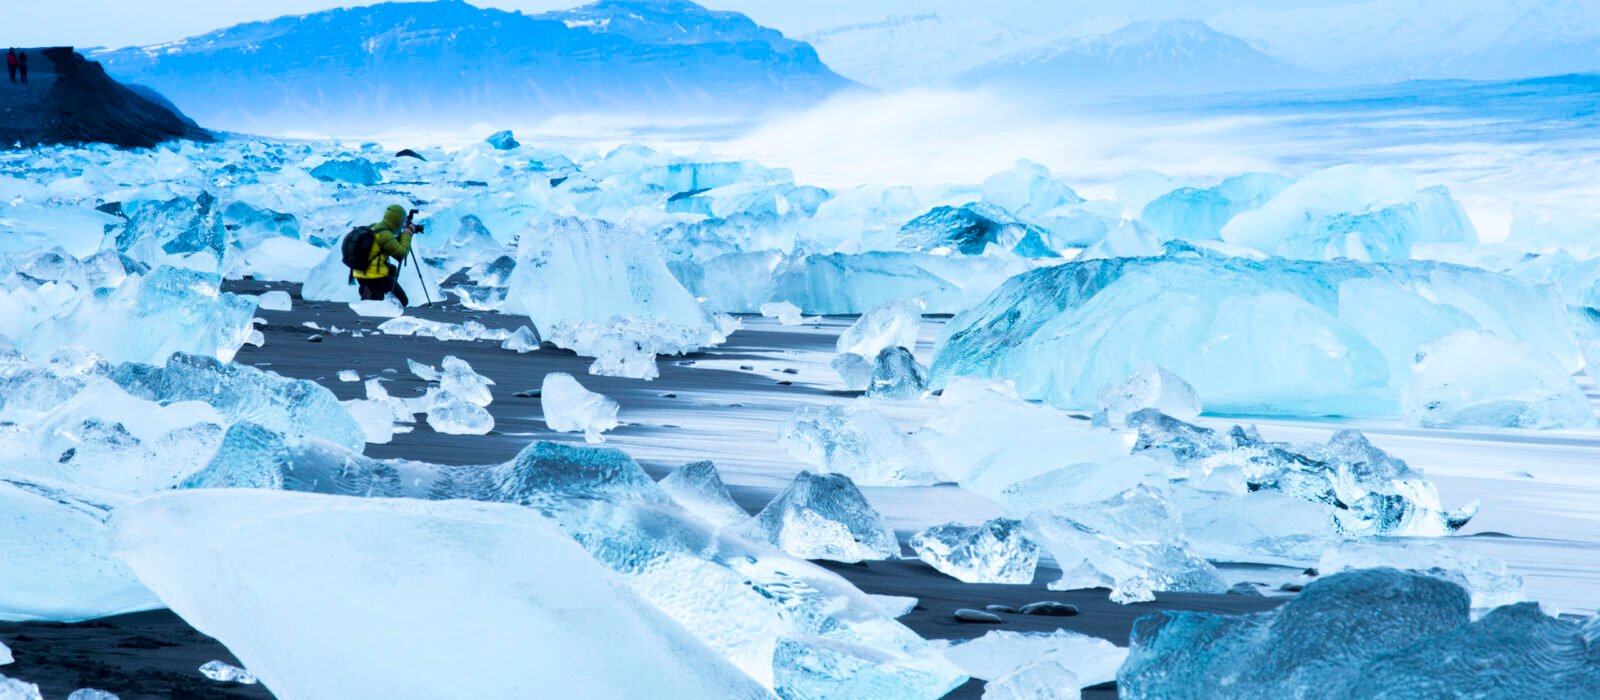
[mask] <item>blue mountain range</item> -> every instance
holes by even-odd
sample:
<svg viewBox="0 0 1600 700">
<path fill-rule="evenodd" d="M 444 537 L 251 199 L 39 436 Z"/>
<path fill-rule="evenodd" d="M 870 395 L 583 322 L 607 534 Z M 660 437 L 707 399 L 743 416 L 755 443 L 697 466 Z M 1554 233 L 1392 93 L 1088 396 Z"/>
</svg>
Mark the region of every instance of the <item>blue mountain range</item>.
<svg viewBox="0 0 1600 700">
<path fill-rule="evenodd" d="M 856 85 L 825 66 L 810 45 L 789 39 L 739 13 L 711 11 L 687 0 L 607 0 L 569 10 L 533 15 L 477 7 L 458 0 L 388 3 L 243 24 L 168 44 L 96 52 L 93 56 L 117 79 L 154 88 L 203 124 L 223 130 L 273 134 L 303 131 L 360 135 L 398 128 L 457 127 L 501 122 L 530 123 L 558 114 L 600 112 L 661 117 L 691 117 L 748 115 L 811 104 Z"/>
</svg>

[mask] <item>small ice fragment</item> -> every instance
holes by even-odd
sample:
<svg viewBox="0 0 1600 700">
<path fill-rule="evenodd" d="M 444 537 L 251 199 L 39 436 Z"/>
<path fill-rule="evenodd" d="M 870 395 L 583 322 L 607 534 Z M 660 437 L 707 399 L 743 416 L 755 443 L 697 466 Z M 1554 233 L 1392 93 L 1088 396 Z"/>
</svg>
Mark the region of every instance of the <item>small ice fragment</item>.
<svg viewBox="0 0 1600 700">
<path fill-rule="evenodd" d="M 922 397 L 926 390 L 927 380 L 927 371 L 914 358 L 909 350 L 899 345 L 881 350 L 876 357 L 869 384 L 866 391 L 869 398 L 896 400 L 914 400 Z"/>
<path fill-rule="evenodd" d="M 927 528 L 912 537 L 909 544 L 922 560 L 941 572 L 968 583 L 994 583 L 1027 584 L 1033 580 L 1040 553 L 1039 546 L 1024 535 L 1022 521 L 1004 518 L 998 518 L 976 526 L 968 526 L 952 523 Z"/>
<path fill-rule="evenodd" d="M 385 402 L 367 399 L 340 402 L 361 427 L 365 436 L 365 441 L 369 444 L 386 444 L 391 441 L 394 433 L 395 412 L 391 405 Z"/>
<path fill-rule="evenodd" d="M 531 352 L 539 349 L 541 341 L 540 335 L 528 326 L 524 325 L 520 327 L 508 338 L 501 345 L 502 349 L 523 353 Z"/>
<path fill-rule="evenodd" d="M 467 435 L 483 435 L 488 433 L 494 428 L 494 419 L 485 408 L 474 403 L 463 400 L 448 392 L 441 392 L 435 395 L 435 400 L 427 412 L 427 422 L 435 431 L 446 434 Z"/>
<path fill-rule="evenodd" d="M 868 311 L 839 337 L 836 349 L 838 353 L 852 353 L 866 357 L 874 357 L 885 348 L 897 346 L 915 347 L 924 306 L 920 299 L 905 299 L 885 303 Z"/>
<path fill-rule="evenodd" d="M 361 381 L 359 373 L 352 369 L 347 369 L 345 370 L 340 370 L 337 374 L 337 378 L 342 382 L 357 382 Z"/>
<path fill-rule="evenodd" d="M 264 346 L 265 341 L 264 334 L 259 330 L 253 329 L 247 338 L 246 343 L 253 346 L 258 347 Z"/>
<path fill-rule="evenodd" d="M 287 292 L 280 290 L 267 291 L 258 297 L 258 308 L 271 311 L 292 311 L 292 300 L 290 296 Z"/>
<path fill-rule="evenodd" d="M 350 309 L 359 315 L 366 317 L 394 318 L 404 315 L 404 308 L 396 300 L 390 299 L 366 300 L 353 302 L 349 304 Z"/>
<path fill-rule="evenodd" d="M 243 668 L 218 660 L 213 660 L 206 663 L 199 668 L 200 673 L 212 680 L 222 682 L 231 682 L 248 685 L 256 684 L 257 680 L 253 674 Z"/>
<path fill-rule="evenodd" d="M 876 594 L 869 594 L 869 597 L 881 607 L 887 615 L 897 618 L 902 617 L 913 611 L 919 602 L 917 597 Z"/>
<path fill-rule="evenodd" d="M 588 391 L 568 373 L 550 373 L 545 376 L 541 389 L 541 402 L 547 427 L 558 432 L 584 432 L 588 443 L 604 442 L 600 434 L 615 428 L 619 423 L 617 417 L 619 409 L 617 402 L 600 394 Z"/>
<path fill-rule="evenodd" d="M 454 356 L 447 356 L 442 360 L 439 381 L 441 391 L 451 394 L 462 400 L 480 406 L 488 406 L 492 401 L 492 396 L 488 387 L 494 384 L 493 380 L 476 373 L 467 362 Z"/>
<path fill-rule="evenodd" d="M 440 371 L 429 365 L 422 364 L 408 358 L 406 361 L 409 370 L 416 376 L 424 381 L 432 382 L 440 380 Z"/>
<path fill-rule="evenodd" d="M 874 372 L 874 364 L 866 358 L 854 353 L 843 353 L 836 356 L 830 366 L 835 370 L 848 388 L 854 390 L 865 390 L 870 386 Z"/>
<path fill-rule="evenodd" d="M 102 690 L 90 688 L 84 688 L 73 691 L 67 698 L 67 700 L 119 700 L 118 696 L 110 692 Z"/>
<path fill-rule="evenodd" d="M 797 326 L 803 322 L 801 309 L 790 302 L 781 301 L 762 304 L 759 308 L 761 315 L 768 318 L 776 318 L 782 326 Z"/>
<path fill-rule="evenodd" d="M 843 474 L 816 474 L 803 470 L 787 488 L 770 502 L 755 519 L 741 529 L 745 536 L 770 543 L 793 555 L 809 559 L 825 559 L 850 563 L 865 560 L 897 559 L 900 552 L 899 542 L 881 515 L 870 505 L 851 479 Z"/>
</svg>

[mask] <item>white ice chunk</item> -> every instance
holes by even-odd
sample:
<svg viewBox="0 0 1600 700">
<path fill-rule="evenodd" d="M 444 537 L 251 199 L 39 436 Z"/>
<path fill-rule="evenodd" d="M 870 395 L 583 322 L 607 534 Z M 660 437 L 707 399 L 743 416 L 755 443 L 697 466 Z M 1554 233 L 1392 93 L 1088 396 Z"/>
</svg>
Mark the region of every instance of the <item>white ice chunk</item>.
<svg viewBox="0 0 1600 700">
<path fill-rule="evenodd" d="M 527 325 L 519 326 L 519 328 L 501 344 L 502 349 L 510 350 L 519 353 L 527 353 L 540 349 L 541 339 L 537 332 L 533 330 Z"/>
<path fill-rule="evenodd" d="M 899 558 L 900 550 L 898 540 L 883 518 L 867 501 L 849 477 L 839 474 L 815 474 L 803 471 L 748 524 L 740 530 L 745 536 L 770 543 L 797 557 L 848 562 Z"/>
<path fill-rule="evenodd" d="M 263 293 L 259 298 L 258 308 L 265 310 L 276 311 L 288 311 L 292 310 L 292 300 L 290 296 L 287 292 L 280 290 L 274 290 Z"/>
<path fill-rule="evenodd" d="M 102 690 L 90 688 L 80 688 L 68 695 L 67 700 L 119 700 L 119 696 L 113 693 Z"/>
<path fill-rule="evenodd" d="M 405 310 L 403 306 L 396 300 L 391 297 L 379 300 L 363 300 L 352 302 L 348 305 L 351 310 L 360 316 L 378 318 L 394 318 L 402 316 Z"/>
<path fill-rule="evenodd" d="M 993 630 L 978 638 L 954 644 L 944 651 L 945 657 L 958 664 L 965 671 L 978 679 L 995 680 L 1035 662 L 1048 659 L 1058 660 L 1076 675 L 1083 687 L 1115 680 L 1117 671 L 1127 656 L 1127 650 L 1106 640 L 1067 630 L 1061 629 L 1050 633 Z"/>
<path fill-rule="evenodd" d="M 1048 584 L 1051 591 L 1101 587 L 1110 588 L 1113 602 L 1126 603 L 1153 600 L 1157 591 L 1221 593 L 1228 588 L 1215 567 L 1186 548 L 1179 510 L 1150 488 L 1140 487 L 1114 498 L 1094 504 L 1068 504 L 1034 512 L 1026 520 L 1028 532 L 1050 553 L 1064 572 L 1060 580 Z"/>
<path fill-rule="evenodd" d="M 44 700 L 37 684 L 29 683 L 0 674 L 0 700 Z"/>
<path fill-rule="evenodd" d="M 1081 693 L 1079 688 L 1081 681 L 1059 659 L 1051 658 L 1041 660 L 1018 669 L 985 684 L 982 700 L 1079 700 Z"/>
<path fill-rule="evenodd" d="M 852 353 L 868 358 L 875 358 L 882 349 L 898 346 L 908 348 L 915 348 L 921 322 L 921 315 L 924 305 L 920 299 L 904 299 L 885 303 L 865 313 L 838 338 L 836 349 L 838 353 Z"/>
<path fill-rule="evenodd" d="M 759 310 L 763 317 L 778 319 L 781 325 L 788 326 L 796 326 L 803 323 L 802 310 L 793 304 L 786 301 L 763 303 Z"/>
<path fill-rule="evenodd" d="M 427 411 L 426 421 L 431 428 L 440 433 L 462 435 L 485 435 L 494 429 L 494 418 L 483 406 L 448 391 L 435 391 L 432 395 Z"/>
<path fill-rule="evenodd" d="M 601 434 L 618 426 L 619 406 L 616 401 L 597 393 L 588 391 L 568 373 L 548 373 L 543 380 L 541 390 L 541 403 L 546 424 L 552 430 L 559 432 L 583 432 L 588 443 L 598 443 L 603 441 Z"/>
<path fill-rule="evenodd" d="M 949 523 L 928 528 L 914 535 L 908 542 L 920 559 L 941 572 L 968 583 L 1032 584 L 1040 553 L 1039 547 L 1024 534 L 1022 521 L 998 517 L 975 527 Z"/>
<path fill-rule="evenodd" d="M 2 642 L 0 642 L 0 665 L 6 665 L 14 662 L 14 657 L 10 649 Z"/>
<path fill-rule="evenodd" d="M 367 399 L 340 402 L 361 427 L 367 444 L 387 444 L 392 440 L 394 433 L 395 412 L 391 405 L 385 402 Z"/>
<path fill-rule="evenodd" d="M 869 594 L 872 600 L 877 603 L 883 609 L 885 614 L 897 618 L 902 617 L 913 611 L 919 602 L 917 597 L 876 594 Z"/>
<path fill-rule="evenodd" d="M 567 535 L 535 510 L 515 505 L 352 498 L 259 490 L 191 490 L 166 493 L 116 511 L 118 552 L 188 623 L 221 641 L 279 697 L 516 697 L 533 688 L 557 698 L 770 698 L 771 694 L 639 597 Z M 614 659 L 630 659 L 630 673 L 616 673 Z M 351 645 L 351 639 L 388 640 L 380 646 Z"/>
<path fill-rule="evenodd" d="M 1152 408 L 1174 418 L 1187 421 L 1199 416 L 1201 409 L 1200 398 L 1189 384 L 1175 374 L 1153 363 L 1146 363 L 1121 383 L 1104 387 L 1099 391 L 1099 406 L 1113 426 L 1122 426 L 1128 414 L 1147 408 Z"/>
<path fill-rule="evenodd" d="M 342 382 L 357 382 L 361 381 L 360 373 L 352 369 L 348 369 L 346 370 L 340 370 L 337 374 L 338 380 Z"/>
<path fill-rule="evenodd" d="M 868 402 L 860 400 L 848 404 L 820 406 L 808 404 L 800 406 L 784 424 L 780 434 L 780 444 L 791 456 L 824 472 L 842 474 L 863 485 L 894 485 L 931 484 L 936 480 L 926 467 L 927 457 L 921 449 L 909 442 L 905 434 L 884 415 L 871 407 Z"/>
<path fill-rule="evenodd" d="M 226 683 L 236 683 L 244 685 L 255 685 L 259 680 L 247 670 L 220 660 L 211 660 L 199 667 L 199 672 L 210 680 Z"/>
<path fill-rule="evenodd" d="M 162 603 L 112 553 L 111 534 L 105 522 L 113 508 L 127 501 L 126 497 L 79 487 L 0 476 L 0 559 L 8 563 L 0 575 L 0 620 L 15 621 L 37 620 L 74 621 L 160 608 Z"/>
<path fill-rule="evenodd" d="M 1591 427 L 1596 423 L 1588 398 L 1561 364 L 1534 345 L 1506 341 L 1486 332 L 1462 331 L 1422 347 L 1417 353 L 1413 379 L 1402 395 L 1403 416 L 1408 424 L 1432 428 L 1483 427 L 1550 429 Z"/>
</svg>

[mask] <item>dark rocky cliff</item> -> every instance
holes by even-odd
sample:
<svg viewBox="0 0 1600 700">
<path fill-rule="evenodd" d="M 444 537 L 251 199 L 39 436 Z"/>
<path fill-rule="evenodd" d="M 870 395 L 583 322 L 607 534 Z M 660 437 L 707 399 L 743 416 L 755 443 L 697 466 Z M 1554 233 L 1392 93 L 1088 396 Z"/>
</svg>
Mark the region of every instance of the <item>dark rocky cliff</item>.
<svg viewBox="0 0 1600 700">
<path fill-rule="evenodd" d="M 98 63 L 88 61 L 68 47 L 28 49 L 31 81 L 27 84 L 0 82 L 0 149 L 52 144 L 104 143 L 126 148 L 149 147 L 173 139 L 212 140 L 211 135 L 171 106 L 111 79 Z"/>
</svg>

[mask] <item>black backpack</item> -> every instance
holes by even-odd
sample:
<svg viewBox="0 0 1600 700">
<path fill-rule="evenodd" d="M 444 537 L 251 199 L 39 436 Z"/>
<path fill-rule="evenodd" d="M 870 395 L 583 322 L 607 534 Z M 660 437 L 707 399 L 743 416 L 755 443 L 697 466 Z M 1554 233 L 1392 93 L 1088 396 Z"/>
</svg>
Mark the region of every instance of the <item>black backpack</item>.
<svg viewBox="0 0 1600 700">
<path fill-rule="evenodd" d="M 353 271 L 364 271 L 369 267 L 376 256 L 372 255 L 372 250 L 376 234 L 370 226 L 358 226 L 349 232 L 343 239 L 341 245 L 342 262 Z"/>
</svg>

